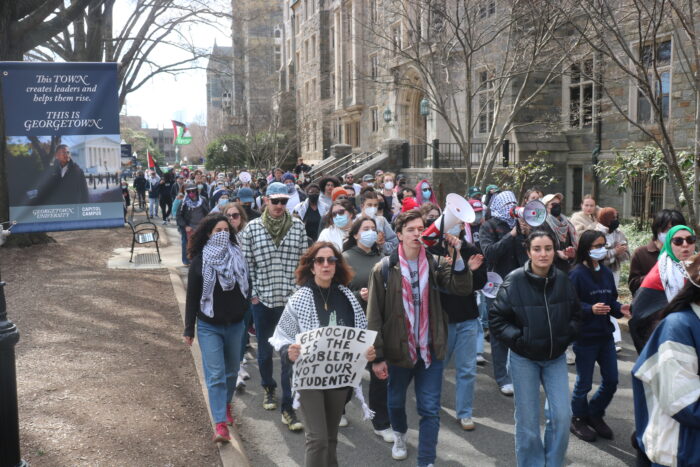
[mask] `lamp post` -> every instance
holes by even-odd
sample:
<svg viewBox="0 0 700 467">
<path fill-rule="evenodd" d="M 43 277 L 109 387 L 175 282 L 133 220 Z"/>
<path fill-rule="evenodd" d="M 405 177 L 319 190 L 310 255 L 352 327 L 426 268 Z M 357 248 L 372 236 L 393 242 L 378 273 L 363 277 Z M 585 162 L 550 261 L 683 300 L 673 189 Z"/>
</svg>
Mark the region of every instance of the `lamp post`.
<svg viewBox="0 0 700 467">
<path fill-rule="evenodd" d="M 19 424 L 15 358 L 14 348 L 19 339 L 19 333 L 16 326 L 7 318 L 6 303 L 4 292 L 5 283 L 0 280 L 0 418 L 0 467 L 27 467 L 27 463 L 21 459 L 20 452 Z M 0 224 L 0 246 L 9 234 L 9 230 L 2 230 L 2 224 Z"/>
</svg>

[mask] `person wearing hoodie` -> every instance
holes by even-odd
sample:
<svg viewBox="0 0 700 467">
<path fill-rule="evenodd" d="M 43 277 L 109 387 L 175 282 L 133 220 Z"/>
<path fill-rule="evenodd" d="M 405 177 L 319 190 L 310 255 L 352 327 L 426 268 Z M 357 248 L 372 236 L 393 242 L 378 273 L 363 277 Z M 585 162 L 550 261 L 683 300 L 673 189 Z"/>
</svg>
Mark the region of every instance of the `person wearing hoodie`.
<svg viewBox="0 0 700 467">
<path fill-rule="evenodd" d="M 248 220 L 252 220 L 257 218 L 261 216 L 260 212 L 259 212 L 251 207 L 254 203 L 254 194 L 252 189 L 247 187 L 243 187 L 238 190 L 237 196 L 245 211 Z"/>
<path fill-rule="evenodd" d="M 582 321 L 578 335 L 573 345 L 577 376 L 571 400 L 572 415 L 570 431 L 580 439 L 590 442 L 595 441 L 598 436 L 607 439 L 613 439 L 613 432 L 603 419 L 607 407 L 610 403 L 616 390 L 618 382 L 618 373 L 613 324 L 611 318 L 629 317 L 629 305 L 622 305 L 617 301 L 618 294 L 612 271 L 602 263 L 607 256 L 606 239 L 604 233 L 596 230 L 586 230 L 581 234 L 576 255 L 577 266 L 569 273 L 569 278 L 575 289 L 581 305 L 582 313 Z M 591 390 L 596 361 L 599 365 L 602 382 L 596 392 L 588 401 L 588 394 Z"/>
<path fill-rule="evenodd" d="M 492 217 L 484 222 L 479 229 L 479 239 L 481 248 L 488 265 L 488 270 L 497 273 L 501 278 L 505 278 L 509 273 L 523 266 L 527 260 L 527 255 L 524 245 L 525 239 L 530 230 L 528 225 L 523 222 L 518 222 L 511 214 L 511 210 L 518 205 L 515 196 L 512 191 L 502 191 L 490 197 L 490 210 Z M 509 396 L 513 396 L 513 385 L 506 367 L 508 351 L 505 345 L 492 335 L 490 341 L 494 376 L 502 394 Z M 485 297 L 487 308 L 491 307 L 493 300 Z"/>
<path fill-rule="evenodd" d="M 287 189 L 290 196 L 289 200 L 287 204 L 287 209 L 292 215 L 295 207 L 301 202 L 305 200 L 306 196 L 304 193 L 300 192 L 296 185 L 296 179 L 294 175 L 290 172 L 285 172 L 282 177 L 282 181 Z"/>
<path fill-rule="evenodd" d="M 422 179 L 424 180 L 419 181 L 415 187 L 416 199 L 419 205 L 421 205 L 427 202 L 431 202 L 436 205 L 439 205 L 438 201 L 431 184 L 427 179 Z"/>
</svg>

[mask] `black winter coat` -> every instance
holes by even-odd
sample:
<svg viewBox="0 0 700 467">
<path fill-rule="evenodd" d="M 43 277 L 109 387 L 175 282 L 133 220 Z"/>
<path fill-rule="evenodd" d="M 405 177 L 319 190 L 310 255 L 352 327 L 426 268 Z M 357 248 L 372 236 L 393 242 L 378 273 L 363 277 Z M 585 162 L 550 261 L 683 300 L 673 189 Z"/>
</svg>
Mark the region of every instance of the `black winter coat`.
<svg viewBox="0 0 700 467">
<path fill-rule="evenodd" d="M 524 245 L 525 237 L 519 232 L 514 238 L 510 233 L 511 229 L 506 222 L 498 218 L 492 217 L 481 226 L 479 232 L 479 238 L 480 246 L 487 263 L 488 270 L 495 272 L 503 278 L 512 271 L 522 266 L 527 260 L 527 255 Z"/>
<path fill-rule="evenodd" d="M 555 359 L 564 353 L 568 345 L 576 339 L 581 317 L 581 308 L 574 288 L 567 275 L 555 267 L 551 267 L 547 278 L 532 273 L 529 260 L 523 267 L 515 270 L 508 275 L 499 289 L 497 296 L 489 310 L 489 325 L 491 333 L 519 355 L 532 360 L 541 361 Z"/>
</svg>

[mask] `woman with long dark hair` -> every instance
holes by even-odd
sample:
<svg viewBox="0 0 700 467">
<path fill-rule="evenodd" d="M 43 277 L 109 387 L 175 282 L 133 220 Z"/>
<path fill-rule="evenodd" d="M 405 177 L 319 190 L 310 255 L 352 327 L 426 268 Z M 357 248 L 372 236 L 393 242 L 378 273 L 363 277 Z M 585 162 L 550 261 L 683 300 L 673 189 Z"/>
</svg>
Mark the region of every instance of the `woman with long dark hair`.
<svg viewBox="0 0 700 467">
<path fill-rule="evenodd" d="M 582 440 L 592 442 L 599 436 L 606 439 L 613 439 L 613 432 L 603 419 L 607 407 L 610 403 L 617 388 L 618 380 L 618 373 L 615 343 L 613 337 L 614 327 L 609 317 L 620 318 L 629 315 L 629 305 L 621 305 L 617 299 L 618 295 L 612 271 L 602 263 L 608 255 L 605 233 L 595 230 L 586 230 L 580 235 L 576 256 L 577 265 L 568 275 L 577 293 L 582 308 L 582 322 L 577 339 L 573 345 L 577 376 L 571 403 L 572 409 L 571 432 Z M 596 362 L 599 366 L 602 380 L 599 388 L 589 401 L 588 394 L 592 388 L 593 375 Z"/>
<path fill-rule="evenodd" d="M 523 267 L 516 269 L 506 276 L 489 311 L 489 321 L 491 333 L 509 348 L 508 366 L 513 383 L 515 402 L 515 444 L 517 465 L 521 467 L 542 466 L 558 467 L 564 465 L 569 435 L 568 427 L 571 416 L 568 375 L 565 353 L 567 346 L 575 339 L 580 319 L 580 306 L 574 289 L 566 274 L 554 266 L 555 250 L 555 240 L 551 233 L 543 231 L 533 231 L 527 238 L 525 245 L 529 259 Z M 544 438 L 540 437 L 540 388 L 542 384 L 546 395 L 545 414 L 546 420 Z"/>
<path fill-rule="evenodd" d="M 638 466 L 650 461 L 655 465 L 668 466 L 700 466 L 700 378 L 698 374 L 700 338 L 700 255 L 696 255 L 686 270 L 688 281 L 661 314 L 661 321 L 648 340 L 632 370 L 636 433 L 634 439 L 638 449 Z"/>
<path fill-rule="evenodd" d="M 188 276 L 184 340 L 187 345 L 192 346 L 196 329 L 200 348 L 212 417 L 216 425 L 214 442 L 231 441 L 227 424 L 234 424 L 231 404 L 236 385 L 236 380 L 241 358 L 241 342 L 245 330 L 244 315 L 249 306 L 247 297 L 249 288 L 247 263 L 236 239 L 234 230 L 226 217 L 222 215 L 211 215 L 201 220 L 190 239 L 188 253 L 191 262 Z"/>
<path fill-rule="evenodd" d="M 280 352 L 281 356 L 294 363 L 300 355 L 301 346 L 295 343 L 295 336 L 300 333 L 327 326 L 343 326 L 366 329 L 367 323 L 364 311 L 353 294 L 347 286 L 352 278 L 353 273 L 334 244 L 329 242 L 315 242 L 301 258 L 295 274 L 297 283 L 300 287 L 289 299 L 269 343 Z M 336 452 L 338 427 L 350 387 L 300 390 L 297 394 L 305 420 L 306 449 L 305 466 L 338 466 Z M 360 386 L 354 391 L 366 409 L 365 414 L 369 416 L 369 409 L 365 406 Z M 374 348 L 370 347 L 367 356 L 369 361 L 375 360 Z"/>
</svg>

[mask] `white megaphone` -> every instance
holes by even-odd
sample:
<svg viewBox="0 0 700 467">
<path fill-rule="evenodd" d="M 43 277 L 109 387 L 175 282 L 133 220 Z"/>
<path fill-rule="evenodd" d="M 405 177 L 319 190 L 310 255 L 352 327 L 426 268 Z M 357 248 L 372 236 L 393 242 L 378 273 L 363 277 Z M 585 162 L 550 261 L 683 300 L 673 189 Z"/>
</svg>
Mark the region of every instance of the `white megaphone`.
<svg viewBox="0 0 700 467">
<path fill-rule="evenodd" d="M 540 200 L 532 200 L 522 207 L 516 207 L 511 210 L 511 216 L 518 219 L 523 219 L 530 227 L 539 227 L 546 221 L 547 213 L 545 205 Z"/>
<path fill-rule="evenodd" d="M 241 173 L 240 171 L 238 178 L 241 183 L 250 183 L 252 179 L 252 177 L 250 173 L 246 171 L 242 171 Z"/>
<path fill-rule="evenodd" d="M 503 281 L 500 275 L 494 272 L 487 272 L 487 282 L 481 290 L 483 295 L 489 298 L 495 298 L 497 294 L 499 288 Z"/>
<path fill-rule="evenodd" d="M 435 220 L 431 226 L 422 233 L 423 242 L 429 247 L 435 245 L 441 238 L 443 234 L 459 223 L 472 223 L 475 219 L 475 213 L 468 201 L 458 194 L 452 193 L 447 195 L 445 208 L 442 214 Z"/>
</svg>

